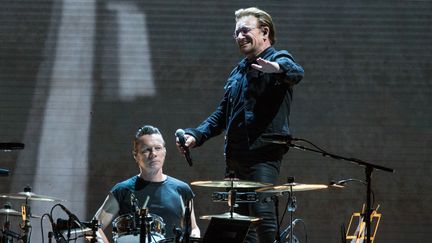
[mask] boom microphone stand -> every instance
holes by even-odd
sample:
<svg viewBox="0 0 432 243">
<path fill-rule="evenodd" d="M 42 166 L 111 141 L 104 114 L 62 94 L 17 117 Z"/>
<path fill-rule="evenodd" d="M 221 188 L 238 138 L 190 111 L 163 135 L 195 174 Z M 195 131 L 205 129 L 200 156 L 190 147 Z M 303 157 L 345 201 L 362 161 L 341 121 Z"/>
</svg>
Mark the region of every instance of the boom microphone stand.
<svg viewBox="0 0 432 243">
<path fill-rule="evenodd" d="M 366 197 L 366 211 L 364 220 L 366 224 L 366 232 L 367 234 L 366 239 L 366 243 L 371 243 L 371 235 L 371 179 L 372 173 L 374 169 L 380 170 L 392 173 L 394 173 L 394 169 L 374 164 L 355 158 L 349 158 L 326 152 L 326 151 L 306 147 L 291 142 L 294 141 L 304 141 L 313 144 L 306 140 L 302 139 L 294 138 L 288 135 L 280 134 L 263 134 L 262 137 L 265 141 L 278 144 L 284 144 L 288 147 L 295 148 L 304 151 L 308 151 L 321 154 L 322 156 L 327 157 L 338 160 L 344 160 L 358 165 L 364 167 L 365 171 L 366 181 L 367 186 Z"/>
</svg>

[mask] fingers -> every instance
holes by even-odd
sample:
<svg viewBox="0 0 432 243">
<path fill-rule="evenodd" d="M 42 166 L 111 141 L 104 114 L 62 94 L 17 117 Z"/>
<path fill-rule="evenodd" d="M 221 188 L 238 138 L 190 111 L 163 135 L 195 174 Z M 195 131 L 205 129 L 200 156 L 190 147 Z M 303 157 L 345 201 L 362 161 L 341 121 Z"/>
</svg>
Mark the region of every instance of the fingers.
<svg viewBox="0 0 432 243">
<path fill-rule="evenodd" d="M 263 67 L 261 65 L 253 64 L 252 63 L 251 67 L 259 71 L 262 71 Z"/>
<path fill-rule="evenodd" d="M 262 65 L 270 63 L 270 62 L 266 60 L 261 58 L 257 58 L 256 60 L 258 64 Z"/>
<path fill-rule="evenodd" d="M 184 135 L 185 139 L 185 147 L 189 148 L 193 148 L 195 146 L 196 142 L 196 138 L 190 135 L 186 134 Z M 186 152 L 184 148 L 180 143 L 177 137 L 176 139 L 176 144 L 177 148 L 180 153 L 185 154 Z"/>
<path fill-rule="evenodd" d="M 196 142 L 196 141 L 195 137 L 191 136 L 192 135 L 185 134 L 185 140 L 186 138 L 185 146 L 189 148 L 191 148 L 195 146 Z"/>
</svg>

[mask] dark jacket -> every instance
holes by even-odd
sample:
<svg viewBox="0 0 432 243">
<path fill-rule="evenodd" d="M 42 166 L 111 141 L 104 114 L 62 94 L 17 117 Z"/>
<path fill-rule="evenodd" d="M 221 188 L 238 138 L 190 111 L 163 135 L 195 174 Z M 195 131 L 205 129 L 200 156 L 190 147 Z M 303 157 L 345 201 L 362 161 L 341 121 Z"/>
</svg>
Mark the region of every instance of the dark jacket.
<svg viewBox="0 0 432 243">
<path fill-rule="evenodd" d="M 290 106 L 293 92 L 292 87 L 287 81 L 298 83 L 303 77 L 304 71 L 302 67 L 296 63 L 290 54 L 286 51 L 278 51 L 271 46 L 258 56 L 264 59 L 278 63 L 283 72 L 281 73 L 264 73 L 252 68 L 251 64 L 256 62 L 249 62 L 245 57 L 230 74 L 225 86 L 225 93 L 223 98 L 219 105 L 213 113 L 196 128 L 190 128 L 186 129 L 186 133 L 196 137 L 196 146 L 200 146 L 207 140 L 214 136 L 219 135 L 222 131 L 226 131 L 225 142 L 225 152 L 228 157 L 232 154 L 253 151 L 263 147 L 272 145 L 263 141 L 260 137 L 262 133 L 271 133 L 290 134 L 289 123 Z"/>
</svg>

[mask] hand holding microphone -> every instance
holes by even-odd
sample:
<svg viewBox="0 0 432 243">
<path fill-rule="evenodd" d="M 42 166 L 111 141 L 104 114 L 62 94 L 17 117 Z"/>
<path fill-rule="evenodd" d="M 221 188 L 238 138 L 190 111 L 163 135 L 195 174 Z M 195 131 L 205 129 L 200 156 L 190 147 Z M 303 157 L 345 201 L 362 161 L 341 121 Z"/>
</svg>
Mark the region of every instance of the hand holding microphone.
<svg viewBox="0 0 432 243">
<path fill-rule="evenodd" d="M 190 154 L 189 148 L 194 146 L 195 144 L 195 138 L 192 136 L 185 134 L 185 131 L 182 129 L 177 129 L 176 134 L 175 132 L 176 139 L 176 143 L 178 148 L 180 152 L 184 154 L 185 158 L 190 166 L 194 165 L 193 164 Z"/>
</svg>

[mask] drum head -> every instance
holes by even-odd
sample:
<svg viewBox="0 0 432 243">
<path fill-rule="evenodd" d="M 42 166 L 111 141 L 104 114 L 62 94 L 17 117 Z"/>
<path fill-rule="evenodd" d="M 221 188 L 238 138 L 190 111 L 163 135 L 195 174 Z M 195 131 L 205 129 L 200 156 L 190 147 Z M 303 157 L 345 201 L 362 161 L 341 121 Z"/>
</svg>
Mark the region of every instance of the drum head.
<svg viewBox="0 0 432 243">
<path fill-rule="evenodd" d="M 114 242 L 117 243 L 139 243 L 140 241 L 140 236 L 139 234 L 137 235 L 123 235 L 118 237 L 114 237 Z M 163 235 L 156 233 L 151 232 L 151 239 L 149 242 L 147 236 L 146 238 L 146 243 L 156 243 L 163 242 L 164 238 L 165 239 Z"/>
</svg>

